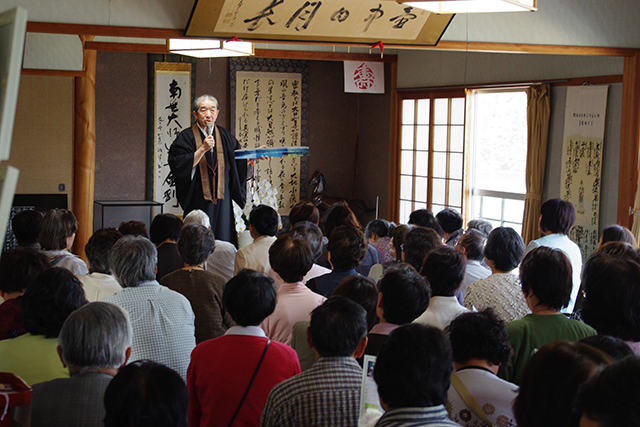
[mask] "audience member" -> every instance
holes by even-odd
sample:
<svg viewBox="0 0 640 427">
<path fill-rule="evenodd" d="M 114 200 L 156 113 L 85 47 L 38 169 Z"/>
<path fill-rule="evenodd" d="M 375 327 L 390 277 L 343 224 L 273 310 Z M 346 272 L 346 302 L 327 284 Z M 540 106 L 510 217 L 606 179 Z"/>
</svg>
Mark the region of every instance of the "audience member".
<svg viewBox="0 0 640 427">
<path fill-rule="evenodd" d="M 366 335 L 367 327 L 365 310 L 358 304 L 343 297 L 332 297 L 312 312 L 308 336 L 310 345 L 315 349 L 318 359 L 314 366 L 308 370 L 276 385 L 269 395 L 261 419 L 260 426 L 288 427 L 358 425 L 362 377 L 362 370 L 355 359 L 361 356 L 367 343 Z"/>
<path fill-rule="evenodd" d="M 208 271 L 204 271 L 204 264 L 214 251 L 215 239 L 210 229 L 198 224 L 191 224 L 182 228 L 177 243 L 177 248 L 185 267 L 166 275 L 160 280 L 160 284 L 185 296 L 189 301 L 195 315 L 195 335 L 197 344 L 223 335 L 233 322 L 222 301 L 222 297 L 225 285 L 223 279 Z"/>
<path fill-rule="evenodd" d="M 459 252 L 448 246 L 444 245 L 433 249 L 427 253 L 422 266 L 421 275 L 425 277 L 431 289 L 431 299 L 427 308 L 414 322 L 437 327 L 443 329 L 457 316 L 470 310 L 459 304 L 455 294 L 464 276 L 465 266 L 464 256 Z"/>
<path fill-rule="evenodd" d="M 365 237 L 367 238 L 369 245 L 375 249 L 378 253 L 378 263 L 385 263 L 394 261 L 392 238 L 392 233 L 396 225 L 383 219 L 377 219 L 368 223 L 365 229 Z"/>
<path fill-rule="evenodd" d="M 627 243 L 631 245 L 636 249 L 638 249 L 638 245 L 636 240 L 633 234 L 630 230 L 623 226 L 615 224 L 617 225 L 606 226 L 603 231 L 600 239 L 598 243 L 597 248 L 599 248 L 603 245 L 609 242 L 623 242 Z"/>
<path fill-rule="evenodd" d="M 573 273 L 572 280 L 573 286 L 569 303 L 563 310 L 563 312 L 570 313 L 574 310 L 574 306 L 577 299 L 581 281 L 582 257 L 580 250 L 577 244 L 570 240 L 568 234 L 575 220 L 575 213 L 574 208 L 571 203 L 560 199 L 550 199 L 543 203 L 541 207 L 541 214 L 539 224 L 539 230 L 543 237 L 529 242 L 526 252 L 529 252 L 537 247 L 545 246 L 562 250 L 566 254 L 570 261 Z"/>
<path fill-rule="evenodd" d="M 452 360 L 450 344 L 442 331 L 436 328 L 419 324 L 408 324 L 398 328 L 391 333 L 387 342 L 380 351 L 376 360 L 373 376 L 377 386 L 381 405 L 386 411 L 378 421 L 375 427 L 426 426 L 442 427 L 459 425 L 448 419 L 444 405 L 446 401 L 452 370 Z"/>
<path fill-rule="evenodd" d="M 131 353 L 131 328 L 127 313 L 119 307 L 112 304 L 101 302 L 92 302 L 73 312 L 64 323 L 58 338 L 58 353 L 64 366 L 68 367 L 70 378 L 57 379 L 34 385 L 31 409 L 31 426 L 102 427 L 105 414 L 103 401 L 105 390 L 113 377 L 126 363 Z"/>
<path fill-rule="evenodd" d="M 493 308 L 500 317 L 506 322 L 520 319 L 530 312 L 521 289 L 519 277 L 510 273 L 519 265 L 523 258 L 525 250 L 524 242 L 518 233 L 510 227 L 498 227 L 492 231 L 487 240 L 484 252 L 485 259 L 492 272 L 489 277 L 472 283 L 467 290 L 464 301 L 466 307 L 473 310 L 482 310 L 486 308 Z"/>
<path fill-rule="evenodd" d="M 104 395 L 104 405 L 106 414 L 104 420 L 104 427 L 187 427 L 187 410 L 189 397 L 184 381 L 177 372 L 161 364 L 151 361 L 136 361 L 122 368 L 109 384 Z"/>
<path fill-rule="evenodd" d="M 6 251 L 0 257 L 0 297 L 4 301 L 0 305 L 0 340 L 14 338 L 27 332 L 25 327 L 23 311 L 21 305 L 22 297 L 28 287 L 34 282 L 37 275 L 49 267 L 47 259 L 41 252 L 22 248 Z"/>
<path fill-rule="evenodd" d="M 41 222 L 41 228 L 39 236 L 39 242 L 45 256 L 47 256 L 50 265 L 65 268 L 77 275 L 87 275 L 89 271 L 84 261 L 69 251 L 73 245 L 76 235 L 78 224 L 75 215 L 71 212 L 65 209 L 52 209 L 45 214 Z"/>
<path fill-rule="evenodd" d="M 106 297 L 122 290 L 122 288 L 111 274 L 108 260 L 109 252 L 118 239 L 122 237 L 122 234 L 114 228 L 99 229 L 92 235 L 85 247 L 85 252 L 89 265 L 89 274 L 78 276 L 86 295 L 88 301 L 92 302 L 101 300 Z"/>
<path fill-rule="evenodd" d="M 634 356 L 633 350 L 621 339 L 606 335 L 593 335 L 582 339 L 579 342 L 595 348 L 607 354 L 612 360 L 616 361 L 630 356 Z"/>
<path fill-rule="evenodd" d="M 411 225 L 407 225 L 401 224 L 394 228 L 392 235 L 392 241 L 394 254 L 394 259 L 397 263 L 402 262 L 402 250 L 404 239 L 409 231 L 412 227 Z"/>
<path fill-rule="evenodd" d="M 127 235 L 140 236 L 149 239 L 149 234 L 147 230 L 145 222 L 132 220 L 130 221 L 124 221 L 119 224 L 118 230 L 123 236 Z"/>
<path fill-rule="evenodd" d="M 356 268 L 366 254 L 367 246 L 364 235 L 360 230 L 354 227 L 346 226 L 340 226 L 333 230 L 328 243 L 329 258 L 333 267 L 332 272 L 317 277 L 308 281 L 307 286 L 313 291 L 326 297 L 330 296 L 339 283 L 345 278 L 350 275 L 358 275 Z"/>
<path fill-rule="evenodd" d="M 258 205 L 252 209 L 249 219 L 250 224 L 249 229 L 251 236 L 254 240 L 251 244 L 238 250 L 236 254 L 234 269 L 234 275 L 243 269 L 253 269 L 267 275 L 270 269 L 269 258 L 269 248 L 275 241 L 278 228 L 278 214 L 274 209 L 266 205 Z"/>
<path fill-rule="evenodd" d="M 222 337 L 199 344 L 192 353 L 187 378 L 187 384 L 190 396 L 189 405 L 189 425 L 193 427 L 206 426 L 222 426 L 235 425 L 257 426 L 269 392 L 278 383 L 301 372 L 296 354 L 290 347 L 274 341 L 270 341 L 259 326 L 264 319 L 274 311 L 276 304 L 276 295 L 270 279 L 261 273 L 251 270 L 243 270 L 227 283 L 223 295 L 223 301 L 235 323 Z"/>
<path fill-rule="evenodd" d="M 131 360 L 150 359 L 174 369 L 184 378 L 186 374 L 190 354 L 195 346 L 194 314 L 189 302 L 184 296 L 161 285 L 155 279 L 155 267 L 157 263 L 157 254 L 155 246 L 146 238 L 138 236 L 124 236 L 114 245 L 109 256 L 109 263 L 113 274 L 124 289 L 104 299 L 125 309 L 129 313 L 133 332 L 133 348 Z"/>
<path fill-rule="evenodd" d="M 65 378 L 69 376 L 69 372 L 64 368 L 56 351 L 57 345 L 57 338 L 64 322 L 71 313 L 87 303 L 83 289 L 79 281 L 69 270 L 60 267 L 48 269 L 40 273 L 32 284 L 28 286 L 21 300 L 25 326 L 28 333 L 14 338 L 0 341 L 0 372 L 10 372 L 19 376 L 31 386 L 38 383 L 58 378 Z"/>
<path fill-rule="evenodd" d="M 232 243 L 215 239 L 214 251 L 206 262 L 206 270 L 222 278 L 225 283 L 229 281 L 234 275 L 234 266 L 237 249 Z M 194 223 L 199 224 L 210 229 L 210 218 L 204 211 L 197 209 L 190 212 L 183 220 L 183 226 Z"/>
<path fill-rule="evenodd" d="M 452 377 L 452 384 L 448 392 L 447 408 L 450 419 L 466 427 L 488 425 L 487 420 L 498 426 L 516 425 L 512 407 L 518 392 L 518 386 L 500 379 L 497 375 L 499 367 L 508 364 L 513 353 L 509 343 L 509 338 L 504 321 L 499 318 L 490 307 L 480 312 L 464 313 L 455 318 L 447 328 L 452 349 L 455 373 Z M 480 407 L 480 413 L 475 412 Z"/>
<path fill-rule="evenodd" d="M 617 362 L 604 368 L 581 387 L 575 399 L 574 406 L 577 414 L 581 414 L 580 426 L 589 427 L 640 427 L 640 387 L 640 358 L 631 357 Z"/>
<path fill-rule="evenodd" d="M 486 238 L 481 232 L 475 229 L 468 229 L 460 238 L 456 246 L 456 250 L 460 251 L 464 255 L 466 262 L 465 275 L 456 296 L 461 304 L 464 304 L 464 298 L 470 284 L 482 279 L 489 277 L 492 271 L 481 264 L 484 258 L 484 246 Z"/>
<path fill-rule="evenodd" d="M 436 218 L 444 233 L 444 238 L 445 244 L 451 247 L 455 247 L 459 238 L 464 233 L 462 217 L 459 212 L 454 209 L 446 208 L 436 214 Z"/>
<path fill-rule="evenodd" d="M 410 229 L 405 236 L 402 248 L 402 261 L 410 264 L 418 271 L 422 269 L 422 264 L 427 253 L 432 249 L 443 245 L 441 238 L 433 229 L 416 226 Z"/>
<path fill-rule="evenodd" d="M 519 392 L 513 407 L 518 427 L 579 427 L 580 414 L 573 409 L 573 401 L 580 386 L 590 378 L 600 369 L 610 364 L 612 359 L 600 351 L 584 344 L 559 341 L 542 346 L 529 360 L 525 368 L 521 379 Z"/>
<path fill-rule="evenodd" d="M 181 230 L 183 226 L 182 220 L 175 215 L 171 214 L 159 214 L 154 217 L 149 230 L 150 240 L 156 245 L 158 261 L 156 275 L 156 280 L 159 280 L 168 274 L 177 270 L 183 267 L 184 263 L 177 249 L 177 241 Z"/>
<path fill-rule="evenodd" d="M 540 247 L 529 252 L 523 261 L 520 270 L 520 277 L 527 304 L 532 313 L 508 324 L 507 328 L 511 345 L 514 349 L 514 356 L 511 366 L 501 369 L 501 376 L 509 381 L 518 383 L 527 361 L 536 350 L 548 343 L 561 340 L 576 341 L 597 333 L 594 329 L 584 323 L 569 319 L 559 311 L 568 304 L 573 283 L 572 279 L 571 264 L 562 250 L 545 247 Z"/>
<path fill-rule="evenodd" d="M 408 222 L 409 225 L 421 226 L 421 227 L 433 229 L 439 235 L 441 239 L 445 236 L 441 226 L 433 214 L 429 209 L 421 209 L 414 211 L 410 214 Z"/>
<path fill-rule="evenodd" d="M 289 216 L 289 221 L 291 228 L 300 222 L 307 221 L 312 223 L 318 226 L 320 221 L 320 215 L 318 209 L 313 202 L 306 200 L 300 200 L 291 210 Z"/>
<path fill-rule="evenodd" d="M 40 212 L 33 210 L 23 210 L 14 215 L 11 220 L 11 228 L 18 244 L 18 247 L 33 249 L 40 249 L 41 247 L 38 241 L 43 216 Z"/>
<path fill-rule="evenodd" d="M 291 344 L 292 328 L 296 322 L 310 320 L 310 314 L 312 310 L 324 302 L 326 298 L 312 291 L 306 287 L 302 280 L 313 264 L 313 258 L 310 246 L 304 239 L 292 237 L 289 233 L 278 237 L 269 250 L 269 260 L 273 270 L 283 282 L 277 292 L 277 302 L 274 312 L 263 321 L 262 326 L 267 336 L 273 340 L 289 345 Z"/>
<path fill-rule="evenodd" d="M 492 224 L 488 221 L 478 218 L 480 219 L 476 219 L 470 220 L 467 224 L 467 229 L 474 229 L 480 231 L 484 235 L 485 239 L 487 238 L 493 229 Z"/>
</svg>

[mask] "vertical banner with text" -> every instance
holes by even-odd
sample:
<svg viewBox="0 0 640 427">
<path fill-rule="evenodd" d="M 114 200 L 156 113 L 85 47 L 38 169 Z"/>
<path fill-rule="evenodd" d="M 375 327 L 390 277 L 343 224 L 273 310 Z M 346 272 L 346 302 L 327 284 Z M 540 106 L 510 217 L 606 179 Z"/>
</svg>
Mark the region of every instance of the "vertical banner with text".
<svg viewBox="0 0 640 427">
<path fill-rule="evenodd" d="M 563 147 L 562 199 L 572 203 L 576 213 L 576 221 L 569 234 L 570 238 L 577 243 L 581 250 L 584 261 L 595 251 L 599 237 L 599 213 L 603 144 L 608 86 L 581 86 L 568 88 L 565 115 Z"/>
</svg>

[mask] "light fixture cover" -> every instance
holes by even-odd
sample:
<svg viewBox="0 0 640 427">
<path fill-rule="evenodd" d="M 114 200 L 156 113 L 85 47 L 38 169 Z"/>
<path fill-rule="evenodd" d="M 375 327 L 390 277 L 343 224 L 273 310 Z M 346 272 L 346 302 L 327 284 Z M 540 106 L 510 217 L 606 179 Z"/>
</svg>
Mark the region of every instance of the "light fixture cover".
<svg viewBox="0 0 640 427">
<path fill-rule="evenodd" d="M 537 11 L 537 0 L 448 0 L 444 1 L 432 0 L 421 0 L 407 1 L 397 0 L 397 2 L 410 6 L 427 10 L 434 13 L 441 14 L 466 13 L 481 13 L 504 12 L 529 11 Z"/>
<path fill-rule="evenodd" d="M 226 41 L 211 39 L 168 39 L 168 49 L 171 53 L 202 58 L 213 57 L 254 56 L 254 47 L 252 42 L 236 41 Z"/>
</svg>

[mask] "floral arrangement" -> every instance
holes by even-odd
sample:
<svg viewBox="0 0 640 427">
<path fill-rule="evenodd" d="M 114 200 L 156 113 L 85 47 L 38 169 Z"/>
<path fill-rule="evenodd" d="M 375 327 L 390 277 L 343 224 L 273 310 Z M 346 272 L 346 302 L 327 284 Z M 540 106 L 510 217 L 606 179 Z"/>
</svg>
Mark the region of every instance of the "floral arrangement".
<svg viewBox="0 0 640 427">
<path fill-rule="evenodd" d="M 263 180 L 256 183 L 255 180 L 250 180 L 247 184 L 247 201 L 243 210 L 234 200 L 233 203 L 233 208 L 236 226 L 236 230 L 239 234 L 249 229 L 249 215 L 254 206 L 261 205 L 267 205 L 278 211 L 278 204 L 276 196 L 278 194 L 278 190 L 267 180 Z"/>
</svg>

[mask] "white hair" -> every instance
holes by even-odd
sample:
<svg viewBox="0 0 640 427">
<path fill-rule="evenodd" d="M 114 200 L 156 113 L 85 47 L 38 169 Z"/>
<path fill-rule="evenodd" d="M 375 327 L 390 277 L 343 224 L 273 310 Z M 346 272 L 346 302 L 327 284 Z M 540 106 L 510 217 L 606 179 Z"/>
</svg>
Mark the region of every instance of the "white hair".
<svg viewBox="0 0 640 427">
<path fill-rule="evenodd" d="M 210 219 L 204 211 L 198 209 L 192 211 L 187 215 L 183 218 L 183 222 L 184 226 L 194 223 L 201 225 L 205 227 L 210 228 Z"/>
</svg>

